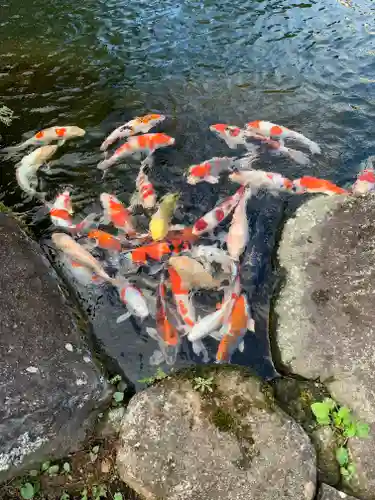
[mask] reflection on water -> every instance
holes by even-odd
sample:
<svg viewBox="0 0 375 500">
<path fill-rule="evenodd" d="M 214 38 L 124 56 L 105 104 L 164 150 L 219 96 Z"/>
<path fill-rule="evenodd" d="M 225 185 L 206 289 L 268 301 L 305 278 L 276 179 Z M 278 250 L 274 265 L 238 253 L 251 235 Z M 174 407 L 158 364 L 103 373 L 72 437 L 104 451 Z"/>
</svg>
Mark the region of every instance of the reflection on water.
<svg viewBox="0 0 375 500">
<path fill-rule="evenodd" d="M 0 102 L 13 109 L 17 118 L 9 128 L 1 127 L 2 144 L 8 145 L 21 141 L 37 130 L 53 124 L 78 124 L 88 132 L 83 140 L 70 142 L 61 148 L 49 174 L 42 174 L 41 185 L 51 199 L 63 187 L 71 187 L 76 208 L 86 214 L 97 209 L 100 192 L 104 190 L 118 194 L 123 201 L 129 201 L 138 165 L 134 162 L 121 169 L 117 169 L 102 182 L 100 173 L 95 167 L 99 159 L 98 148 L 104 135 L 120 123 L 145 112 L 162 112 L 168 117 L 162 130 L 176 138 L 176 148 L 159 152 L 153 178 L 160 195 L 171 189 L 183 190 L 183 203 L 191 219 L 213 206 L 219 194 L 217 189 L 207 185 L 187 189 L 181 174 L 187 165 L 210 157 L 228 154 L 227 147 L 208 131 L 208 125 L 217 121 L 238 124 L 257 118 L 269 119 L 300 131 L 320 144 L 324 153 L 321 157 L 315 157 L 308 172 L 344 184 L 353 180 L 360 160 L 374 153 L 372 126 L 374 119 L 375 87 L 372 82 L 375 68 L 375 6 L 371 0 L 294 2 L 290 0 L 225 0 L 219 3 L 212 0 L 157 1 L 101 0 L 49 2 L 35 0 L 32 5 L 20 0 L 5 0 L 0 6 Z M 24 198 L 15 182 L 13 161 L 2 156 L 0 199 L 20 212 L 26 212 L 38 236 L 43 236 L 50 226 L 43 207 Z M 94 326 L 101 333 L 105 330 L 113 340 L 113 349 L 123 353 L 123 366 L 136 378 L 143 369 L 146 340 L 141 347 L 120 330 L 113 331 L 104 324 L 105 312 L 96 315 Z M 292 178 L 306 171 L 282 158 L 275 158 L 271 168 Z M 262 372 L 261 357 L 253 343 L 248 350 L 255 355 L 239 362 L 252 363 Z M 262 231 L 258 231 L 258 251 L 267 261 L 267 254 L 262 253 Z M 219 189 L 221 196 L 229 189 L 224 182 Z M 259 306 L 264 318 L 269 314 Z"/>
</svg>

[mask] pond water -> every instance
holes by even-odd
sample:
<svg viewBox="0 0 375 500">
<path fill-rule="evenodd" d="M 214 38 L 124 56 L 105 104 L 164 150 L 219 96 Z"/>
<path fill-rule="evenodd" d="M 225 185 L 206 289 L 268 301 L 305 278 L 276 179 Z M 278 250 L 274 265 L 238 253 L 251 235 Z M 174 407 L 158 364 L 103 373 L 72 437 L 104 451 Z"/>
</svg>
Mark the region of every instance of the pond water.
<svg viewBox="0 0 375 500">
<path fill-rule="evenodd" d="M 102 191 L 114 192 L 124 201 L 129 202 L 139 164 L 131 161 L 124 169 L 115 169 L 102 183 L 101 174 L 95 167 L 100 158 L 98 148 L 103 137 L 116 126 L 136 115 L 160 111 L 168 116 L 162 130 L 176 138 L 176 146 L 158 153 L 152 179 L 160 195 L 174 189 L 182 190 L 183 207 L 192 219 L 206 211 L 231 188 L 224 181 L 218 188 L 202 184 L 194 188 L 186 186 L 181 174 L 188 165 L 209 158 L 233 153 L 208 130 L 209 125 L 218 121 L 242 125 L 246 120 L 267 119 L 300 131 L 322 146 L 323 155 L 314 157 L 310 167 L 302 167 L 281 158 L 274 158 L 265 166 L 291 177 L 298 177 L 306 173 L 327 178 L 341 185 L 352 182 L 361 160 L 375 152 L 372 125 L 375 115 L 375 6 L 371 0 L 334 0 L 303 2 L 288 0 L 157 1 L 89 0 L 83 2 L 34 0 L 31 5 L 21 0 L 4 0 L 0 6 L 0 101 L 14 110 L 16 118 L 10 127 L 1 126 L 1 145 L 8 146 L 19 142 L 38 130 L 54 124 L 75 124 L 86 129 L 85 139 L 69 142 L 59 151 L 50 173 L 41 175 L 41 186 L 51 200 L 62 187 L 71 187 L 77 213 L 86 214 L 99 209 L 99 196 Z M 255 317 L 258 322 L 256 336 L 247 339 L 245 353 L 236 355 L 234 362 L 250 365 L 267 378 L 274 373 L 268 350 L 268 302 L 272 284 L 270 277 L 270 258 L 284 201 L 265 197 L 255 202 L 250 221 L 253 253 L 258 263 L 248 276 Z M 153 372 L 147 360 L 154 347 L 143 332 L 127 322 L 121 328 L 114 322 L 121 307 L 105 288 L 82 298 L 82 303 L 90 312 L 95 331 L 108 354 L 116 359 L 129 378 L 134 381 Z M 38 238 L 43 240 L 51 228 L 45 209 L 22 193 L 15 181 L 14 160 L 1 155 L 0 199 L 18 212 L 23 213 Z M 184 348 L 177 366 L 197 361 Z"/>
</svg>

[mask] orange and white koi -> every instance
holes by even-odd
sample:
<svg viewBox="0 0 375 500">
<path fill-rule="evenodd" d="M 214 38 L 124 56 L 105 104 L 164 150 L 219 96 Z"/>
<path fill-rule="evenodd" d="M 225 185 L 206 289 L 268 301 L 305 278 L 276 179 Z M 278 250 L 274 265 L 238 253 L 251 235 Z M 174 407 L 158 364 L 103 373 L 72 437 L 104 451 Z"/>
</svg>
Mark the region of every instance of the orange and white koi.
<svg viewBox="0 0 375 500">
<path fill-rule="evenodd" d="M 64 264 L 69 270 L 75 279 L 81 284 L 86 286 L 90 284 L 94 284 L 99 285 L 104 281 L 85 266 L 76 261 L 72 260 L 67 256 L 62 259 Z"/>
<path fill-rule="evenodd" d="M 97 260 L 86 250 L 67 234 L 63 233 L 54 233 L 52 236 L 52 240 L 55 246 L 73 261 L 75 261 L 106 281 L 113 284 L 117 282 L 107 274 Z"/>
<path fill-rule="evenodd" d="M 176 360 L 179 348 L 180 340 L 177 328 L 172 322 L 168 313 L 166 302 L 167 289 L 164 280 L 163 278 L 158 287 L 157 297 L 156 320 L 156 329 L 151 327 L 147 327 L 146 330 L 150 337 L 157 341 L 161 352 L 161 357 L 157 351 L 150 360 L 150 364 L 159 364 L 164 360 L 169 365 L 173 365 Z"/>
<path fill-rule="evenodd" d="M 327 180 L 309 176 L 305 176 L 294 180 L 293 183 L 292 191 L 298 194 L 307 193 L 320 193 L 328 195 L 346 194 L 350 193 L 348 191 Z"/>
<path fill-rule="evenodd" d="M 35 145 L 40 146 L 47 145 L 54 141 L 59 141 L 59 145 L 62 145 L 66 140 L 78 137 L 81 137 L 85 135 L 85 130 L 82 129 L 76 126 L 54 126 L 37 132 L 34 136 L 22 143 L 18 145 L 3 149 L 6 151 L 20 150 L 26 148 L 26 147 Z"/>
<path fill-rule="evenodd" d="M 232 166 L 234 159 L 227 157 L 215 157 L 202 163 L 193 165 L 189 167 L 187 178 L 187 183 L 193 185 L 194 185 L 200 182 L 205 182 L 209 183 L 214 184 L 218 183 L 220 174 L 227 171 Z"/>
<path fill-rule="evenodd" d="M 285 146 L 283 142 L 275 140 L 253 132 L 250 130 L 245 131 L 245 136 L 250 140 L 256 141 L 266 146 L 269 151 L 274 154 L 281 155 L 285 156 L 290 158 L 299 164 L 304 165 L 308 164 L 310 160 L 308 156 L 302 152 Z"/>
<path fill-rule="evenodd" d="M 55 226 L 68 228 L 73 225 L 72 219 L 73 209 L 70 194 L 67 190 L 57 196 L 50 210 L 49 214 L 52 222 Z"/>
<path fill-rule="evenodd" d="M 141 166 L 136 181 L 137 196 L 132 204 L 138 204 L 136 203 L 139 199 L 141 205 L 146 209 L 151 209 L 155 206 L 156 202 L 156 194 L 153 186 L 144 170 L 144 166 Z"/>
<path fill-rule="evenodd" d="M 239 202 L 244 193 L 244 188 L 242 185 L 233 195 L 227 198 L 222 202 L 217 205 L 214 209 L 207 213 L 196 221 L 193 226 L 192 234 L 197 236 L 213 230 L 231 213 Z"/>
<path fill-rule="evenodd" d="M 254 193 L 261 188 L 265 188 L 276 192 L 282 190 L 290 191 L 292 189 L 293 185 L 292 181 L 278 173 L 271 172 L 267 172 L 260 170 L 236 170 L 229 175 L 229 179 L 233 182 L 235 182 L 244 186 L 248 186 L 252 189 Z"/>
<path fill-rule="evenodd" d="M 285 139 L 290 139 L 300 143 L 308 147 L 313 154 L 319 154 L 321 150 L 318 144 L 312 141 L 300 133 L 294 131 L 283 126 L 277 125 L 271 122 L 260 120 L 256 120 L 246 124 L 246 130 L 262 135 L 266 137 L 273 138 L 283 141 Z"/>
<path fill-rule="evenodd" d="M 149 316 L 149 310 L 145 299 L 141 291 L 136 287 L 129 282 L 124 278 L 117 278 L 117 288 L 121 301 L 127 306 L 128 312 L 118 317 L 116 321 L 118 323 L 123 322 L 131 316 L 139 317 L 142 321 Z"/>
<path fill-rule="evenodd" d="M 231 356 L 237 348 L 243 353 L 244 347 L 243 339 L 247 331 L 247 330 L 254 331 L 254 322 L 251 316 L 249 307 L 246 296 L 242 293 L 235 301 L 228 321 L 229 325 L 228 331 L 222 337 L 219 344 L 216 356 L 216 363 L 230 362 Z"/>
<path fill-rule="evenodd" d="M 371 156 L 361 163 L 361 170 L 357 177 L 357 178 L 352 187 L 352 193 L 355 195 L 361 195 L 371 191 L 375 191 L 375 173 L 374 166 L 375 156 Z"/>
<path fill-rule="evenodd" d="M 146 133 L 152 128 L 164 120 L 165 116 L 161 114 L 148 114 L 143 116 L 135 118 L 122 125 L 114 130 L 105 140 L 101 145 L 100 150 L 105 152 L 109 146 L 116 141 L 139 133 Z"/>
<path fill-rule="evenodd" d="M 189 330 L 194 326 L 196 319 L 196 315 L 194 307 L 190 299 L 189 294 L 190 290 L 184 286 L 182 279 L 178 272 L 172 267 L 169 267 L 168 270 L 169 275 L 171 284 L 171 288 L 174 300 L 176 304 L 177 310 L 183 321 Z"/>
<path fill-rule="evenodd" d="M 179 275 L 182 281 L 182 286 L 187 289 L 198 288 L 215 289 L 220 286 L 220 281 L 214 279 L 201 263 L 186 255 L 180 256 L 173 256 L 169 258 L 169 263 Z"/>
<path fill-rule="evenodd" d="M 104 212 L 102 221 L 105 225 L 111 223 L 118 229 L 125 232 L 127 235 L 134 236 L 136 232 L 133 225 L 131 215 L 129 211 L 118 199 L 115 195 L 105 193 L 100 194 L 100 199 Z"/>
<path fill-rule="evenodd" d="M 227 238 L 227 246 L 230 257 L 236 261 L 238 261 L 246 247 L 249 239 L 249 225 L 246 210 L 247 212 L 247 202 L 252 193 L 249 188 L 244 194 L 236 207 L 234 211 Z"/>
<path fill-rule="evenodd" d="M 23 157 L 20 162 L 16 166 L 16 177 L 19 185 L 23 191 L 32 196 L 36 195 L 36 189 L 38 185 L 37 174 L 38 169 L 50 159 L 59 147 L 55 145 L 49 145 L 47 146 L 43 146 L 35 150 L 31 153 Z M 42 198 L 45 193 L 39 193 Z"/>
<path fill-rule="evenodd" d="M 122 248 L 121 241 L 117 238 L 111 234 L 104 231 L 95 229 L 88 232 L 87 238 L 94 240 L 97 247 L 107 250 L 116 252 L 120 252 Z"/>
<path fill-rule="evenodd" d="M 229 148 L 234 149 L 241 145 L 248 149 L 255 149 L 254 145 L 248 145 L 247 142 L 246 135 L 244 130 L 237 126 L 225 124 L 219 123 L 221 124 L 214 124 L 209 127 L 210 131 L 214 132 L 215 134 L 227 144 Z"/>
<path fill-rule="evenodd" d="M 174 145 L 175 139 L 163 133 L 151 133 L 142 135 L 130 137 L 123 145 L 118 148 L 110 158 L 104 160 L 97 165 L 100 170 L 106 170 L 123 158 L 130 156 L 136 153 L 145 153 L 149 156 L 155 151 L 160 148 Z"/>
</svg>

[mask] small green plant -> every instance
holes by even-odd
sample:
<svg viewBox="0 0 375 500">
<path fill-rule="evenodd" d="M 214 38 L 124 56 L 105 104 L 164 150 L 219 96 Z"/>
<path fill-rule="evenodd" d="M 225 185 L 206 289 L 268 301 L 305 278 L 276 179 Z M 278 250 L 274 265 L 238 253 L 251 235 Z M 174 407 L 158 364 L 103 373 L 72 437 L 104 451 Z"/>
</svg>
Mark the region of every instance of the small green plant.
<svg viewBox="0 0 375 500">
<path fill-rule="evenodd" d="M 23 484 L 20 489 L 20 492 L 22 499 L 27 500 L 33 499 L 36 493 L 34 486 L 31 483 L 27 482 L 28 483 Z"/>
<path fill-rule="evenodd" d="M 92 496 L 93 500 L 99 500 L 102 498 L 107 498 L 107 487 L 104 485 L 100 485 L 96 486 L 93 486 L 92 489 Z"/>
<path fill-rule="evenodd" d="M 60 500 L 70 500 L 70 497 L 68 493 L 64 492 L 63 493 L 60 498 Z"/>
<path fill-rule="evenodd" d="M 88 500 L 88 492 L 87 488 L 84 488 L 84 490 L 82 490 L 81 495 L 81 500 Z"/>
<path fill-rule="evenodd" d="M 340 472 L 343 478 L 348 481 L 356 474 L 355 464 L 351 462 L 347 444 L 348 439 L 354 437 L 364 438 L 368 436 L 369 432 L 369 428 L 368 424 L 356 421 L 350 409 L 345 406 L 340 407 L 332 398 L 326 398 L 321 402 L 316 402 L 311 405 L 311 409 L 319 425 L 324 426 L 330 426 L 333 430 L 335 434 L 336 440 L 339 446 L 336 451 L 336 459 L 340 467 Z"/>
<path fill-rule="evenodd" d="M 63 472 L 67 474 L 69 474 L 71 471 L 71 467 L 69 463 L 67 462 L 66 461 L 63 465 Z"/>
<path fill-rule="evenodd" d="M 193 380 L 194 384 L 193 386 L 194 390 L 199 391 L 203 394 L 203 393 L 208 392 L 213 392 L 213 385 L 214 377 L 205 378 L 201 377 L 195 377 Z"/>
<path fill-rule="evenodd" d="M 116 492 L 114 495 L 113 500 L 123 500 L 123 496 L 120 492 Z"/>
<path fill-rule="evenodd" d="M 150 377 L 146 377 L 138 380 L 139 383 L 143 383 L 149 386 L 154 384 L 157 380 L 158 381 L 162 380 L 168 377 L 166 373 L 159 367 L 158 367 L 156 371 L 155 375 L 154 375 Z"/>
<path fill-rule="evenodd" d="M 113 405 L 116 406 L 123 402 L 125 397 L 124 392 L 127 388 L 127 384 L 123 381 L 121 376 L 117 374 L 109 380 L 110 383 L 116 387 L 116 392 L 114 392 L 113 397 L 113 401 L 114 399 Z"/>
<path fill-rule="evenodd" d="M 97 460 L 100 447 L 98 446 L 100 445 L 97 445 L 93 447 L 90 452 L 90 458 L 91 462 L 95 462 Z"/>
</svg>

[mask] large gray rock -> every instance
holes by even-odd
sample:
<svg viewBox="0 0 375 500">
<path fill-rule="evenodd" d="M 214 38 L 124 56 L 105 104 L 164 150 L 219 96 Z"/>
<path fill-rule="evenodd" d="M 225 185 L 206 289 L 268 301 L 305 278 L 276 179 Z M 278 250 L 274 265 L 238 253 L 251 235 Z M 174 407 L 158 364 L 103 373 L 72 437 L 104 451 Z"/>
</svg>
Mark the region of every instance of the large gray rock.
<svg viewBox="0 0 375 500">
<path fill-rule="evenodd" d="M 375 499 L 375 470 L 373 458 L 375 454 L 375 339 L 374 314 L 375 274 L 375 197 L 369 195 L 361 198 L 319 197 L 311 200 L 298 210 L 296 217 L 288 221 L 285 227 L 279 250 L 280 265 L 286 270 L 286 282 L 277 301 L 276 310 L 278 317 L 277 340 L 281 361 L 290 371 L 308 378 L 320 378 L 336 401 L 351 408 L 357 417 L 372 425 L 371 435 L 367 440 L 351 439 L 348 444 L 357 467 L 358 477 L 351 481 L 352 490 L 362 498 Z"/>
<path fill-rule="evenodd" d="M 314 450 L 307 436 L 301 427 L 276 406 L 272 398 L 256 378 L 246 376 L 234 368 L 206 370 L 206 377 L 213 376 L 213 393 L 207 393 L 203 396 L 193 388 L 189 375 L 180 374 L 177 378 L 166 380 L 138 394 L 130 401 L 121 430 L 117 461 L 120 477 L 136 491 L 149 500 L 244 500 L 309 500 L 314 497 L 316 475 Z"/>
<path fill-rule="evenodd" d="M 20 228 L 17 222 L 6 214 L 0 214 L 0 274 L 1 278 L 0 301 L 1 320 L 0 325 L 0 481 L 4 480 L 23 471 L 27 467 L 48 458 L 59 458 L 76 449 L 83 440 L 95 417 L 98 406 L 108 397 L 109 393 L 106 383 L 87 351 L 73 315 L 73 310 L 64 299 L 53 272 L 37 246 Z"/>
<path fill-rule="evenodd" d="M 350 496 L 343 492 L 339 491 L 332 487 L 324 483 L 320 485 L 317 500 L 356 500 L 354 497 Z"/>
</svg>

